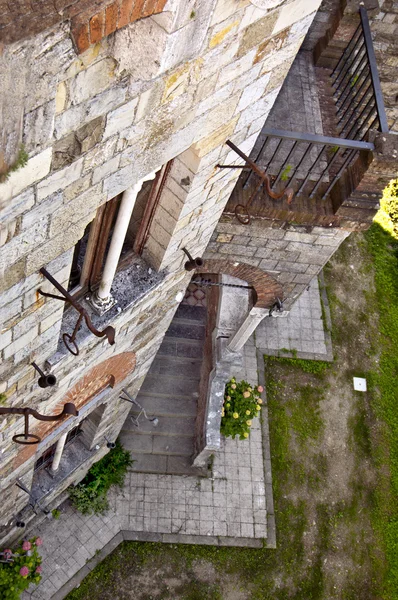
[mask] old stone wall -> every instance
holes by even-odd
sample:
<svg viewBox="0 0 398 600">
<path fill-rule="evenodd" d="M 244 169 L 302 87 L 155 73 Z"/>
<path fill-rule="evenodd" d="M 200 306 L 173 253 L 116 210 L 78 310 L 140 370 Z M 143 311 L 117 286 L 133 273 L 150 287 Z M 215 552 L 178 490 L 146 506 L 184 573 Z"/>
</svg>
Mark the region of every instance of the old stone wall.
<svg viewBox="0 0 398 600">
<path fill-rule="evenodd" d="M 215 168 L 219 160 L 235 161 L 224 142 L 229 137 L 248 154 L 284 80 L 279 75 L 291 64 L 320 1 L 272 2 L 269 9 L 256 7 L 247 0 L 224 0 L 190 3 L 169 1 L 161 14 L 128 24 L 77 56 L 67 22 L 4 49 L 2 67 L 8 79 L 15 73 L 23 79 L 20 87 L 10 89 L 6 100 L 19 106 L 25 147 L 29 154 L 29 163 L 0 185 L 1 246 L 0 251 L 1 389 L 9 406 L 29 406 L 51 415 L 66 400 L 69 389 L 98 363 L 128 351 L 136 354 L 136 368 L 110 392 L 106 402 L 111 407 L 97 435 L 116 435 L 127 410 L 116 399 L 122 384 L 137 393 L 177 306 L 176 295 L 184 290 L 190 277 L 182 268 L 186 258 L 181 249 L 185 245 L 195 257 L 204 252 L 239 173 Z M 116 330 L 116 345 L 88 334 L 84 325 L 79 332 L 79 357 L 72 357 L 59 344 L 59 335 L 72 318 L 61 302 L 41 297 L 36 290 L 55 291 L 38 271 L 44 266 L 63 286 L 68 282 L 74 247 L 100 206 L 170 160 L 175 159 L 153 220 L 143 255 L 152 270 L 159 271 L 159 278 L 137 294 L 134 285 L 129 296 L 101 320 L 101 329 L 110 323 Z M 1 482 L 1 498 L 6 497 L 18 476 L 29 478 L 38 453 L 19 460 L 20 449 L 10 438 L 23 427 L 20 418 L 6 418 L 0 423 L 1 465 L 7 475 Z M 31 361 L 50 367 L 59 380 L 55 389 L 39 389 Z M 2 516 L 3 523 L 8 522 L 23 501 L 22 495 Z M 267 46 L 263 40 L 279 40 Z"/>
</svg>

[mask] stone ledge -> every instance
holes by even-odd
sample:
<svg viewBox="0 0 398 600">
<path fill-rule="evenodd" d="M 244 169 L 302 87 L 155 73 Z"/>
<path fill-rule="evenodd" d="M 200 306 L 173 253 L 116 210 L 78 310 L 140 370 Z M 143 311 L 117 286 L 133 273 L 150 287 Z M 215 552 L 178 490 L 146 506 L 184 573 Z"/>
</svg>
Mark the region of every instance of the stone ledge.
<svg viewBox="0 0 398 600">
<path fill-rule="evenodd" d="M 102 316 L 95 314 L 90 304 L 83 298 L 79 302 L 88 312 L 94 327 L 101 331 L 107 326 L 117 324 L 118 317 L 130 308 L 164 281 L 167 274 L 165 271 L 157 272 L 146 263 L 141 257 L 134 255 L 131 259 L 128 267 L 116 273 L 112 287 L 112 294 L 116 299 L 118 303 Z M 62 361 L 69 354 L 62 340 L 62 334 L 67 333 L 72 333 L 79 315 L 74 308 L 70 307 L 63 316 L 57 352 L 46 360 L 46 367 L 50 369 Z M 95 338 L 84 323 L 77 334 L 76 341 L 80 351 L 87 344 Z"/>
</svg>

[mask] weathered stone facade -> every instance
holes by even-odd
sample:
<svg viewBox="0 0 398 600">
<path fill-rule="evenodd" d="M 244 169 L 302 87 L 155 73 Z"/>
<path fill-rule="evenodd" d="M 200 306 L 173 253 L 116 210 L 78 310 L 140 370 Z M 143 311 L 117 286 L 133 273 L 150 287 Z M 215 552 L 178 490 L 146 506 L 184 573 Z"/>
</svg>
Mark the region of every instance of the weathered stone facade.
<svg viewBox="0 0 398 600">
<path fill-rule="evenodd" d="M 336 250 L 344 239 L 349 235 L 348 231 L 335 228 L 326 229 L 319 227 L 307 228 L 292 224 L 285 227 L 281 223 L 275 222 L 275 227 L 265 225 L 263 220 L 252 219 L 250 227 L 237 223 L 233 217 L 225 214 L 218 224 L 206 251 L 205 258 L 212 259 L 222 256 L 231 261 L 243 262 L 266 271 L 282 285 L 284 301 L 284 307 L 287 311 Z"/>
<path fill-rule="evenodd" d="M 135 21 L 106 36 L 108 29 L 102 30 L 96 43 L 77 55 L 68 20 L 25 40 L 4 46 L 0 66 L 6 82 L 16 78 L 2 102 L 15 110 L 2 110 L 7 139 L 2 140 L 3 162 L 10 165 L 22 141 L 29 154 L 29 163 L 0 185 L 1 244 L 0 253 L 1 297 L 1 391 L 8 406 L 37 408 L 41 413 L 54 414 L 72 395 L 83 417 L 96 414 L 85 427 L 86 447 L 83 461 L 42 494 L 42 505 L 50 503 L 72 482 L 81 479 L 89 467 L 107 451 L 106 440 L 116 438 L 130 406 L 118 398 L 122 386 L 137 393 L 191 276 L 184 271 L 184 246 L 195 256 L 200 256 L 206 248 L 237 179 L 237 171 L 216 170 L 218 162 L 235 160 L 224 143 L 228 137 L 248 154 L 284 80 L 279 74 L 287 72 L 319 5 L 319 0 L 271 1 L 261 8 L 246 0 L 214 0 L 203 2 L 169 2 L 160 14 Z M 74 248 L 101 207 L 121 193 L 174 158 L 146 233 L 142 254 L 131 268 L 117 271 L 113 288 L 118 304 L 102 317 L 91 316 L 98 330 L 110 324 L 116 329 L 116 345 L 90 335 L 84 323 L 76 338 L 81 353 L 76 357 L 66 352 L 59 334 L 73 329 L 78 314 L 55 299 L 41 297 L 37 289 L 55 293 L 53 288 L 38 271 L 43 267 L 65 287 L 69 281 Z M 57 428 L 43 430 L 31 419 L 31 432 L 41 431 L 42 443 L 27 449 L 12 442 L 12 436 L 23 429 L 23 418 L 2 418 L 0 435 L 2 472 L 1 491 L 3 533 L 11 532 L 16 517 L 27 504 L 26 494 L 14 485 L 17 478 L 35 489 L 34 463 L 59 436 L 72 429 L 77 421 L 70 417 Z M 58 381 L 55 388 L 39 389 L 31 361 L 51 369 Z M 143 6 L 156 12 L 161 3 L 147 3 Z M 112 6 L 97 2 L 94 13 Z M 134 356 L 127 371 L 123 366 L 126 356 Z M 241 255 L 252 260 L 243 242 Z M 91 375 L 100 367 L 101 377 Z"/>
</svg>

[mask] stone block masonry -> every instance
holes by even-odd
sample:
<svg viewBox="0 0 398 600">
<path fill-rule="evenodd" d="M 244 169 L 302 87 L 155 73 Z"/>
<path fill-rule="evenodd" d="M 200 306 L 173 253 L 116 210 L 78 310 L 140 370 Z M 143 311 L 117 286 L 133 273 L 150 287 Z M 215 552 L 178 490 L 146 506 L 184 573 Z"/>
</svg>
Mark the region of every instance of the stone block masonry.
<svg viewBox="0 0 398 600">
<path fill-rule="evenodd" d="M 66 19 L 72 19 L 72 30 L 75 42 L 80 53 L 86 50 L 90 44 L 96 44 L 104 37 L 136 20 L 161 12 L 166 4 L 166 0 L 107 0 L 85 0 L 76 2 L 76 0 L 51 0 L 45 3 L 33 3 L 23 0 L 11 9 L 6 3 L 3 10 L 1 32 L 3 43 L 11 43 L 25 39 L 59 23 Z"/>
<path fill-rule="evenodd" d="M 104 373 L 100 399 L 105 406 L 96 434 L 101 446 L 105 436 L 115 438 L 126 415 L 117 398 L 122 384 L 137 393 L 192 274 L 184 272 L 184 246 L 196 257 L 204 253 L 238 176 L 238 170 L 220 172 L 215 166 L 230 154 L 224 142 L 229 138 L 249 154 L 282 83 L 275 84 L 275 76 L 281 65 L 260 50 L 260 45 L 277 37 L 284 64 L 293 57 L 320 2 L 274 2 L 271 10 L 255 8 L 248 1 L 214 0 L 198 3 L 194 11 L 190 3 L 169 1 L 165 12 L 162 1 L 100 2 L 92 2 L 63 3 L 63 23 L 51 21 L 52 28 L 39 32 L 29 29 L 29 39 L 4 46 L 0 69 L 7 82 L 15 78 L 15 86 L 7 86 L 5 105 L 17 107 L 18 123 L 7 112 L 6 129 L 18 139 L 18 126 L 24 131 L 29 153 L 28 164 L 0 185 L 1 244 L 0 249 L 0 311 L 4 318 L 0 341 L 0 381 L 10 406 L 30 406 L 50 414 L 57 412 L 71 386 L 86 377 L 96 365 L 127 352 L 135 353 L 135 367 L 112 389 L 111 373 Z M 55 291 L 38 272 L 43 265 L 64 287 L 68 284 L 75 246 L 104 205 L 148 174 L 160 169 L 173 160 L 149 224 L 143 256 L 156 276 L 143 293 L 134 290 L 110 312 L 101 325 L 112 325 L 116 330 L 116 345 L 88 334 L 85 324 L 79 332 L 79 356 L 59 352 L 59 337 L 74 316 L 54 299 L 43 300 L 36 290 Z M 8 475 L 0 484 L 0 500 L 6 497 L 18 476 L 32 478 L 34 463 L 61 433 L 61 429 L 45 436 L 35 453 L 28 456 L 10 440 L 22 427 L 21 419 L 5 419 L 0 425 L 2 460 Z M 303 277 L 317 264 L 306 259 L 319 236 L 303 248 L 288 246 L 298 241 L 283 231 L 268 240 L 285 244 L 274 267 L 280 271 L 281 282 L 293 297 L 304 284 Z M 232 232 L 233 255 L 223 249 L 219 257 L 225 261 L 240 256 L 262 271 L 273 259 L 273 245 L 258 247 L 242 232 Z M 33 360 L 52 369 L 58 380 L 56 388 L 41 390 L 31 375 Z M 23 506 L 23 496 L 1 516 L 7 524 Z M 73 479 L 72 475 L 43 499 L 52 502 Z M 318 244 L 315 256 L 326 256 L 333 246 Z M 76 481 L 96 458 L 89 458 L 76 471 Z M 4 29 L 4 36 L 19 32 L 11 19 Z M 48 115 L 49 127 L 42 131 L 43 115 Z M 72 421 L 64 422 L 62 432 L 72 429 Z M 288 18 L 287 5 L 296 16 Z M 219 240 L 217 250 L 225 247 Z"/>
<path fill-rule="evenodd" d="M 236 218 L 229 215 L 223 215 L 218 224 L 213 234 L 205 255 L 207 259 L 223 259 L 230 257 L 231 261 L 249 264 L 263 269 L 283 285 L 284 308 L 288 310 L 310 283 L 313 278 L 329 260 L 341 243 L 350 233 L 339 228 L 303 227 L 275 222 L 273 223 L 263 219 L 253 219 L 249 226 L 243 225 L 237 222 Z"/>
</svg>

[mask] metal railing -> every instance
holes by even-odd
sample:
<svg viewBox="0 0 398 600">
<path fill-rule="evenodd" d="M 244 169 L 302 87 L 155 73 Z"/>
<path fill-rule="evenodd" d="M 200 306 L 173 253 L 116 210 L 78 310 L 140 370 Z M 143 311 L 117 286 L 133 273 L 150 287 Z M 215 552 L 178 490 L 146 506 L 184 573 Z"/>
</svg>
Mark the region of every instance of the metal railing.
<svg viewBox="0 0 398 600">
<path fill-rule="evenodd" d="M 369 142 L 280 130 L 269 128 L 263 128 L 262 133 L 265 137 L 255 159 L 259 167 L 270 177 L 272 183 L 271 190 L 276 191 L 289 187 L 294 189 L 294 197 L 298 197 L 305 193 L 310 199 L 318 195 L 324 200 L 347 168 L 352 164 L 360 151 L 374 151 L 374 144 Z M 243 185 L 247 186 L 254 175 L 251 171 Z M 255 200 L 252 196 L 248 204 Z M 255 193 L 261 191 L 259 186 Z"/>
<path fill-rule="evenodd" d="M 363 140 L 371 128 L 375 128 L 382 132 L 388 132 L 388 126 L 380 83 L 367 12 L 364 7 L 359 7 L 360 23 L 331 75 L 338 120 L 337 124 L 339 132 L 344 138 Z"/>
</svg>

